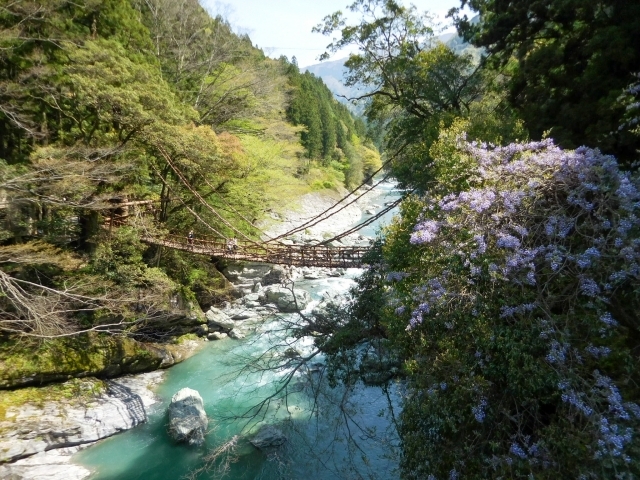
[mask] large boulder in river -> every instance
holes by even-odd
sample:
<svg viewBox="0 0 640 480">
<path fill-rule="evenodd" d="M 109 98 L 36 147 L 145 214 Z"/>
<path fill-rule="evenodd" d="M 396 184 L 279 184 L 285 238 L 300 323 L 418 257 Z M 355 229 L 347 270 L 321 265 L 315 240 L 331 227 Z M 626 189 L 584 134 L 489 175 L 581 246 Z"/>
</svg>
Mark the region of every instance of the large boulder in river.
<svg viewBox="0 0 640 480">
<path fill-rule="evenodd" d="M 183 388 L 173 396 L 169 408 L 169 433 L 172 438 L 179 442 L 185 442 L 191 445 L 201 445 L 204 441 L 205 434 L 208 424 L 208 419 L 204 410 L 202 398 L 198 392 L 189 388 Z"/>
<path fill-rule="evenodd" d="M 274 265 L 268 273 L 262 277 L 261 282 L 262 286 L 272 285 L 277 284 L 282 284 L 287 280 L 288 276 L 287 272 L 284 266 L 280 265 Z"/>
<path fill-rule="evenodd" d="M 299 310 L 302 310 L 307 307 L 311 300 L 309 293 L 304 290 L 298 289 L 294 289 L 278 286 L 270 286 L 265 288 L 260 292 L 263 303 L 275 303 L 280 311 L 285 312 L 295 312 Z"/>
<path fill-rule="evenodd" d="M 333 314 L 331 313 L 343 304 L 347 302 L 347 298 L 343 295 L 338 293 L 339 294 L 330 295 L 326 296 L 315 306 L 311 312 L 316 318 L 320 320 L 325 321 L 331 318 Z"/>
<path fill-rule="evenodd" d="M 233 329 L 235 326 L 235 322 L 224 312 L 212 306 L 205 314 L 208 322 L 209 327 L 217 327 L 227 331 Z"/>
<path fill-rule="evenodd" d="M 250 439 L 250 442 L 257 448 L 263 450 L 276 448 L 286 443 L 287 439 L 285 435 L 277 428 L 271 425 L 266 425 L 261 427 L 257 434 Z"/>
</svg>

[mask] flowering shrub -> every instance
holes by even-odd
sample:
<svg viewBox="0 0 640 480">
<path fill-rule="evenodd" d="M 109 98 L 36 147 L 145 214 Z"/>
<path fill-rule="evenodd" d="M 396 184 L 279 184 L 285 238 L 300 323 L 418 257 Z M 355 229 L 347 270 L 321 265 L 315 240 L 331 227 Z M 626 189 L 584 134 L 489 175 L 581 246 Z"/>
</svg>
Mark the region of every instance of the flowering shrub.
<svg viewBox="0 0 640 480">
<path fill-rule="evenodd" d="M 640 474 L 639 459 L 638 353 L 640 297 L 640 184 L 636 178 L 620 170 L 615 159 L 585 147 L 567 152 L 546 141 L 496 147 L 460 141 L 457 149 L 471 160 L 468 175 L 475 183 L 463 192 L 413 199 L 404 206 L 401 218 L 389 229 L 384 252 L 389 273 L 384 280 L 389 300 L 385 315 L 387 332 L 405 357 L 411 385 L 400 422 L 404 449 L 403 470 L 407 478 L 423 479 L 519 477 L 552 478 L 634 478 Z"/>
</svg>

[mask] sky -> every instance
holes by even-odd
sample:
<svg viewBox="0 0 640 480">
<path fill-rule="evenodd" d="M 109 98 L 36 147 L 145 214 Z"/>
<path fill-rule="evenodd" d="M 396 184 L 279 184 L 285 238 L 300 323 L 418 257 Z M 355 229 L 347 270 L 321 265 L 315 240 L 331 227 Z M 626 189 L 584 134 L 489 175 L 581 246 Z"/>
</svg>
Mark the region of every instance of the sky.
<svg viewBox="0 0 640 480">
<path fill-rule="evenodd" d="M 312 27 L 320 23 L 324 17 L 338 10 L 347 11 L 346 7 L 354 0 L 200 0 L 201 4 L 213 15 L 220 14 L 229 21 L 236 33 L 248 34 L 254 44 L 263 50 L 266 55 L 275 58 L 285 55 L 290 59 L 295 55 L 300 68 L 319 63 L 317 57 L 324 52 L 331 39 L 320 34 L 311 32 Z M 405 0 L 405 4 L 412 3 L 421 11 L 427 10 L 445 22 L 444 18 L 449 9 L 460 5 L 460 0 L 414 0 L 410 2 Z M 330 59 L 336 59 L 347 56 L 346 50 L 335 55 Z"/>
</svg>

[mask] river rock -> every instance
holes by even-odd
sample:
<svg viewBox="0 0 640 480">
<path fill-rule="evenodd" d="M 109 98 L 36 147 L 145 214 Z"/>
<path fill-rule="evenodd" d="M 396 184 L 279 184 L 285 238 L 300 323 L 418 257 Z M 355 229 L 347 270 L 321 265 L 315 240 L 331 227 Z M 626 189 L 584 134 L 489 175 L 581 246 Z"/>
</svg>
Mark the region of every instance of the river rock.
<svg viewBox="0 0 640 480">
<path fill-rule="evenodd" d="M 261 282 L 262 285 L 265 286 L 276 284 L 282 284 L 288 276 L 287 271 L 285 267 L 280 265 L 274 265 L 270 271 L 262 277 Z"/>
<path fill-rule="evenodd" d="M 302 275 L 304 279 L 318 279 L 326 277 L 327 273 L 325 269 L 309 267 L 304 267 L 302 270 Z"/>
<path fill-rule="evenodd" d="M 259 280 L 273 268 L 267 264 L 251 262 L 243 262 L 241 263 L 230 263 L 224 268 L 222 270 L 223 275 L 229 280 L 235 284 L 242 283 L 242 284 L 249 283 L 252 287 L 256 280 Z"/>
<path fill-rule="evenodd" d="M 309 293 L 304 290 L 298 289 L 293 289 L 277 286 L 268 286 L 263 291 L 263 302 L 274 302 L 280 311 L 285 312 L 295 312 L 299 310 L 303 310 L 310 303 L 311 299 Z"/>
<path fill-rule="evenodd" d="M 245 335 L 241 330 L 237 329 L 233 329 L 228 333 L 229 337 L 238 340 L 240 340 L 245 338 Z"/>
<path fill-rule="evenodd" d="M 208 334 L 207 338 L 212 341 L 224 339 L 228 337 L 228 334 L 223 332 L 213 332 Z"/>
<path fill-rule="evenodd" d="M 224 312 L 212 306 L 206 313 L 206 317 L 208 321 L 209 327 L 219 327 L 225 330 L 230 330 L 234 328 L 235 324 L 233 320 Z"/>
<path fill-rule="evenodd" d="M 189 388 L 183 388 L 176 393 L 172 398 L 169 408 L 169 433 L 172 438 L 179 442 L 185 442 L 191 445 L 201 445 L 204 441 L 205 434 L 208 424 L 208 419 L 204 410 L 202 397 L 197 391 Z"/>
<path fill-rule="evenodd" d="M 262 288 L 262 285 L 260 281 L 257 281 L 254 285 L 252 289 L 252 292 L 255 293 L 259 292 Z"/>
<path fill-rule="evenodd" d="M 286 443 L 287 439 L 281 430 L 271 425 L 266 425 L 261 427 L 257 434 L 252 437 L 250 441 L 255 447 L 262 450 L 276 448 Z"/>
<path fill-rule="evenodd" d="M 313 309 L 311 313 L 320 320 L 325 320 L 329 319 L 331 315 L 331 311 L 347 301 L 346 297 L 340 294 L 334 294 L 336 295 L 327 296 L 322 299 Z"/>
<path fill-rule="evenodd" d="M 117 382 L 113 381 L 105 382 L 106 388 L 104 392 L 89 400 L 57 402 L 49 401 L 41 405 L 28 403 L 21 406 L 8 408 L 5 414 L 6 420 L 0 422 L 0 463 L 13 461 L 42 452 L 70 446 L 88 444 L 143 423 L 147 421 L 146 408 L 158 401 L 148 387 L 159 383 L 163 377 L 163 371 L 157 371 L 144 374 L 119 378 Z M 77 389 L 95 389 L 98 379 L 74 380 Z M 0 478 L 11 478 L 3 475 L 0 468 Z"/>
<path fill-rule="evenodd" d="M 253 293 L 247 295 L 242 298 L 242 303 L 245 304 L 249 302 L 254 302 L 259 300 L 260 296 L 261 295 L 257 292 L 253 292 Z"/>
<path fill-rule="evenodd" d="M 0 465 L 0 478 L 7 480 L 82 480 L 88 478 L 92 473 L 82 466 L 71 464 L 71 456 L 85 446 L 78 446 L 76 447 L 62 448 L 39 453 L 11 464 Z"/>
<path fill-rule="evenodd" d="M 234 320 L 244 320 L 253 319 L 259 316 L 259 314 L 251 310 L 245 310 L 235 314 L 231 317 Z M 258 305 L 260 305 L 259 302 Z"/>
<path fill-rule="evenodd" d="M 203 324 L 198 326 L 195 332 L 195 334 L 201 337 L 205 336 L 208 334 L 209 330 L 209 328 L 207 324 Z"/>
</svg>

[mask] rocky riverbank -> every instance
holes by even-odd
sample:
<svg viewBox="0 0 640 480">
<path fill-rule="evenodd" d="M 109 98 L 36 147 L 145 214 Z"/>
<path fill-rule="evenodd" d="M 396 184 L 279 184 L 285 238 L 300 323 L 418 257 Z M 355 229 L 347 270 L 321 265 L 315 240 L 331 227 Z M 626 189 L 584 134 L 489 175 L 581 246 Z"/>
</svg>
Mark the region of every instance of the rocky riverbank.
<svg viewBox="0 0 640 480">
<path fill-rule="evenodd" d="M 0 465 L 0 478 L 13 480 L 66 479 L 83 479 L 91 474 L 87 469 L 70 463 L 70 457 L 80 449 L 99 440 L 146 422 L 148 409 L 158 401 L 151 389 L 163 380 L 164 371 L 155 371 L 142 374 L 121 377 L 116 380 L 76 379 L 65 383 L 38 388 L 26 388 L 16 392 L 1 392 L 5 404 L 21 400 L 10 396 L 32 396 L 31 400 L 23 404 L 5 407 L 4 418 L 0 423 L 0 462 L 15 462 Z"/>
<path fill-rule="evenodd" d="M 272 214 L 272 221 L 263 224 L 269 237 L 278 236 L 306 223 L 322 214 L 322 220 L 316 224 L 306 226 L 303 232 L 310 236 L 324 238 L 343 232 L 360 220 L 363 211 L 371 208 L 370 188 L 365 186 L 360 189 L 346 201 L 332 208 L 339 201 L 348 193 L 345 188 L 338 191 L 329 191 L 313 192 L 302 196 L 299 200 L 297 208 L 290 209 L 280 214 Z M 347 206 L 353 200 L 357 201 Z M 322 213 L 331 208 L 327 213 Z"/>
<path fill-rule="evenodd" d="M 91 475 L 87 469 L 70 463 L 70 457 L 79 450 L 99 440 L 129 429 L 147 421 L 147 410 L 159 401 L 153 393 L 153 388 L 161 382 L 165 373 L 164 369 L 140 374 L 122 376 L 115 379 L 103 380 L 92 377 L 74 379 L 41 387 L 27 387 L 16 390 L 0 391 L 0 478 L 15 480 L 80 480 Z M 196 340 L 185 340 L 173 346 L 173 358 L 179 362 L 194 354 L 204 342 Z"/>
</svg>

